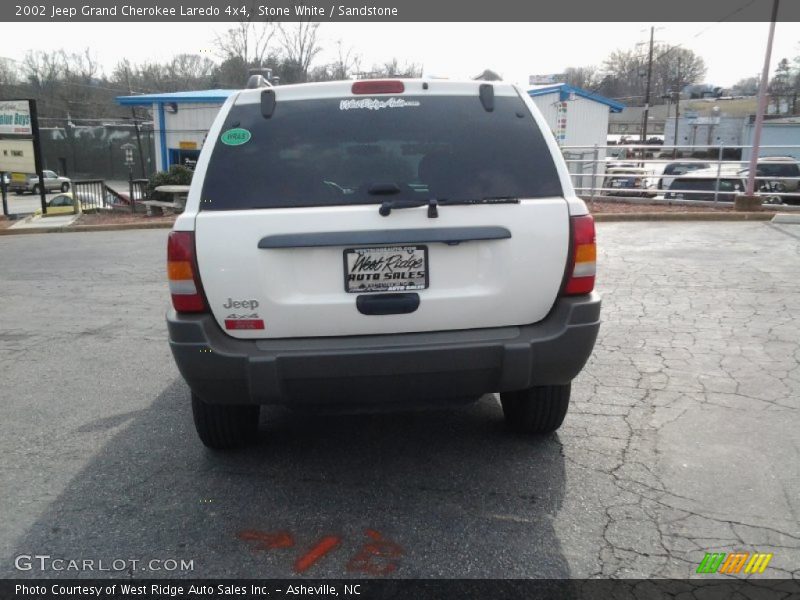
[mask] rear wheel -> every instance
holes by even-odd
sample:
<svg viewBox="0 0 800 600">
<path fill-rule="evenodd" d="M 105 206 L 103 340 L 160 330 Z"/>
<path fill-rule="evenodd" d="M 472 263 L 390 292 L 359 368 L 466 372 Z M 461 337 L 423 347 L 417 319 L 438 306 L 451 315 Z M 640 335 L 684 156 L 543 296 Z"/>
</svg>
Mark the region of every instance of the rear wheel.
<svg viewBox="0 0 800 600">
<path fill-rule="evenodd" d="M 258 405 L 228 405 L 210 404 L 205 402 L 196 395 L 192 393 L 192 407 L 195 426 L 198 434 L 203 444 L 210 448 L 219 450 L 232 448 L 243 445 L 252 440 L 257 432 L 260 408 Z"/>
<path fill-rule="evenodd" d="M 35 195 L 39 195 L 40 193 L 40 186 L 37 184 L 33 186 L 32 190 L 32 194 Z"/>
<path fill-rule="evenodd" d="M 562 424 L 567 412 L 570 398 L 571 384 L 564 385 L 539 386 L 517 391 L 501 393 L 501 402 L 506 422 L 509 428 L 516 432 L 542 434 L 556 431 Z"/>
</svg>

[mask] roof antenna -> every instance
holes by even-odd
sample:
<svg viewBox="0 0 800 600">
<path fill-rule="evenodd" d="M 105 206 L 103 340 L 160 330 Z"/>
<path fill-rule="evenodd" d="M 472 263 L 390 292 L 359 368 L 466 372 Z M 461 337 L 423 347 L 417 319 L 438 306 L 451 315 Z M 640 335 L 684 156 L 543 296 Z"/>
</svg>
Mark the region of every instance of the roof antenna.
<svg viewBox="0 0 800 600">
<path fill-rule="evenodd" d="M 494 109 L 494 90 L 493 85 L 489 84 L 481 84 L 479 87 L 479 97 L 484 109 L 488 112 L 492 112 Z"/>
</svg>

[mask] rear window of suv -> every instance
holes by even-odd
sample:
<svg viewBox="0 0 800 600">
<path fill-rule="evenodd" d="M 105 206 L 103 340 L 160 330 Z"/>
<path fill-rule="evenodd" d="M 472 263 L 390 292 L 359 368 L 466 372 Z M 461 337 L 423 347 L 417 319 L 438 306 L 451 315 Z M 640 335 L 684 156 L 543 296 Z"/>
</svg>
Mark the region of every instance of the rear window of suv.
<svg viewBox="0 0 800 600">
<path fill-rule="evenodd" d="M 495 96 L 494 110 L 488 113 L 476 96 L 413 96 L 390 97 L 278 101 L 271 118 L 263 118 L 259 104 L 234 105 L 226 117 L 221 136 L 215 142 L 202 189 L 201 210 L 224 210 L 357 204 L 378 204 L 389 198 L 423 200 L 429 199 L 476 200 L 488 198 L 537 198 L 563 195 L 554 161 L 543 136 L 525 104 L 519 97 Z M 238 130 L 225 139 L 225 132 L 232 130 Z"/>
<path fill-rule="evenodd" d="M 776 177 L 797 177 L 800 173 L 797 163 L 777 163 L 765 164 L 759 164 L 757 167 L 757 176 Z"/>
</svg>

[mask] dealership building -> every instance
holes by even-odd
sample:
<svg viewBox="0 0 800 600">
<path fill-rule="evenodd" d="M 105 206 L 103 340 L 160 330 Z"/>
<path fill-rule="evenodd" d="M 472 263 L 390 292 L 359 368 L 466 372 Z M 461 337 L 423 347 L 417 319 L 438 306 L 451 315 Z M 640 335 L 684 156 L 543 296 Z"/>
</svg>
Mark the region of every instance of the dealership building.
<svg viewBox="0 0 800 600">
<path fill-rule="evenodd" d="M 208 131 L 222 104 L 235 90 L 216 89 L 206 90 L 117 97 L 117 102 L 123 106 L 139 106 L 151 108 L 154 130 L 155 167 L 160 171 L 166 171 L 171 165 L 178 164 L 191 166 L 196 162 Z"/>
</svg>

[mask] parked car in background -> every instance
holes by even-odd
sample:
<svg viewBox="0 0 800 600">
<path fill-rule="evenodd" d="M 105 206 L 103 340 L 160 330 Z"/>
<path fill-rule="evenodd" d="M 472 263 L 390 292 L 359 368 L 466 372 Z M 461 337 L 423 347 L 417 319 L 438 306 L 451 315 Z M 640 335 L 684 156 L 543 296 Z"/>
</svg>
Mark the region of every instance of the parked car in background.
<svg viewBox="0 0 800 600">
<path fill-rule="evenodd" d="M 74 212 L 75 194 L 79 203 L 80 212 L 92 212 L 102 210 L 112 210 L 113 197 L 109 195 L 103 198 L 94 193 L 86 192 L 77 192 L 77 194 L 69 193 L 63 193 L 54 197 L 47 202 L 47 214 L 71 214 Z M 41 210 L 37 210 L 35 214 L 41 214 Z"/>
<path fill-rule="evenodd" d="M 678 176 L 694 171 L 702 169 L 707 169 L 711 167 L 710 163 L 702 162 L 673 162 L 665 165 L 662 175 L 657 184 L 657 189 L 669 189 L 671 182 Z"/>
<path fill-rule="evenodd" d="M 745 186 L 744 179 L 738 174 L 731 174 L 723 172 L 719 174 L 716 167 L 693 171 L 675 179 L 669 184 L 669 190 L 664 194 L 665 199 L 706 200 L 714 201 L 716 192 L 716 200 L 726 202 L 733 202 L 736 195 L 744 192 Z"/>
<path fill-rule="evenodd" d="M 800 163 L 792 157 L 786 156 L 777 156 L 773 157 L 763 157 L 758 159 L 757 172 L 757 176 L 770 177 L 774 177 L 783 183 L 788 192 L 794 192 L 800 190 Z M 777 178 L 792 178 L 790 179 L 779 179 Z"/>
<path fill-rule="evenodd" d="M 603 183 L 603 194 L 609 195 L 653 197 L 657 194 L 651 188 L 652 172 L 647 169 L 639 167 L 615 167 L 607 170 L 605 179 Z"/>
<path fill-rule="evenodd" d="M 794 157 L 780 156 L 759 158 L 756 171 L 757 177 L 767 177 L 776 179 L 762 179 L 757 181 L 757 187 L 760 191 L 792 194 L 788 196 L 775 196 L 773 200 L 779 200 L 787 204 L 800 204 L 800 195 L 797 194 L 800 189 L 800 165 Z M 743 172 L 743 179 L 747 177 L 749 170 L 745 168 Z"/>
<path fill-rule="evenodd" d="M 21 177 L 17 174 L 12 174 L 9 188 L 19 195 L 25 192 L 29 192 L 36 194 L 40 194 L 40 183 L 38 175 L 34 174 L 25 174 Z M 43 170 L 43 176 L 45 191 L 49 192 L 56 191 L 67 192 L 71 187 L 71 181 L 69 178 L 60 176 L 55 172 L 50 170 Z"/>
</svg>

